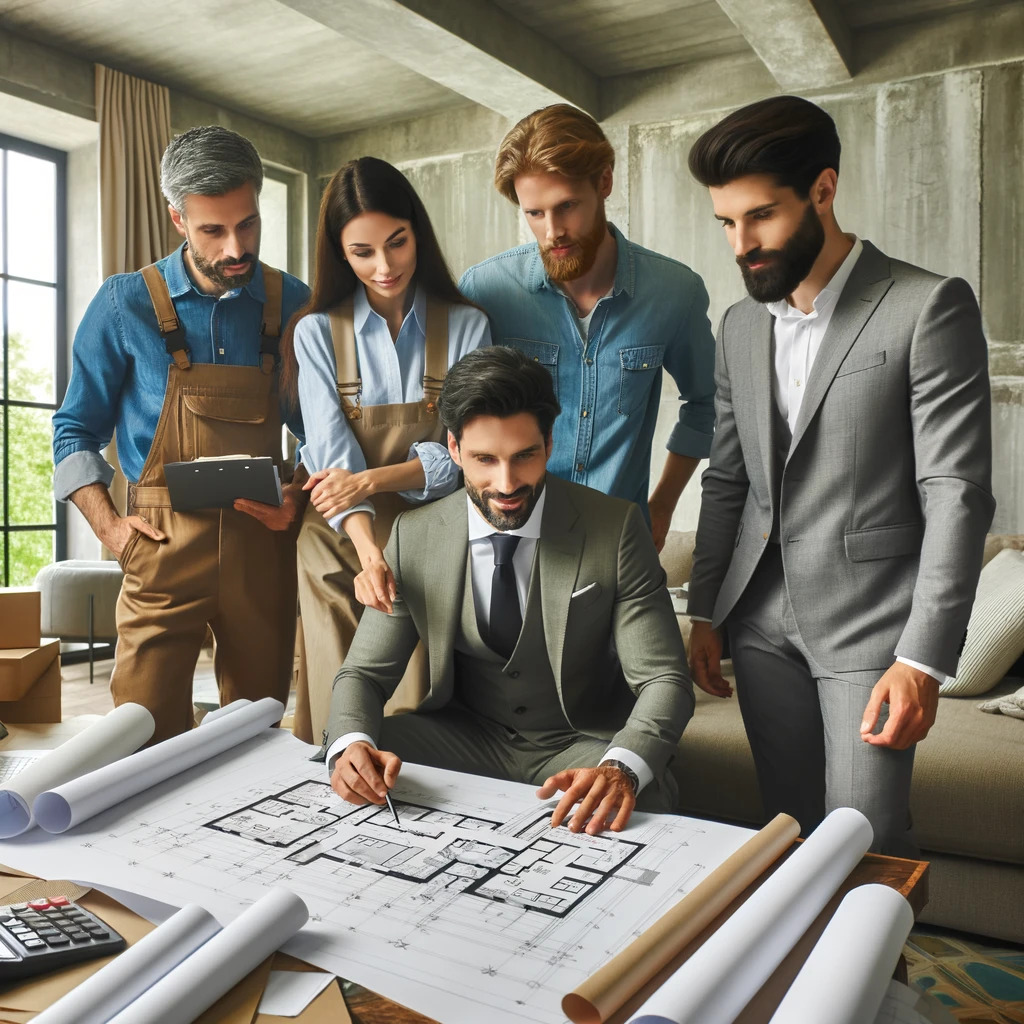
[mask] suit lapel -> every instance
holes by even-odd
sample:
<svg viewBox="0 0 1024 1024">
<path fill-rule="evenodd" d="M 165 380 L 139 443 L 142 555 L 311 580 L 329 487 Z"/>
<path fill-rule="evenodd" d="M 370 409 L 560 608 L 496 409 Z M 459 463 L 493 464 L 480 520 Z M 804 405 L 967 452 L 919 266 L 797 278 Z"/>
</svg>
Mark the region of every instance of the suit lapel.
<svg viewBox="0 0 1024 1024">
<path fill-rule="evenodd" d="M 440 682 L 450 670 L 457 629 L 461 615 L 468 551 L 468 515 L 464 490 L 460 489 L 455 495 L 438 503 L 438 515 L 428 531 L 428 552 L 444 552 L 444 557 L 437 559 L 434 579 L 426 601 L 427 629 L 431 680 Z"/>
<path fill-rule="evenodd" d="M 869 242 L 864 242 L 863 250 L 838 301 L 810 375 L 795 427 L 790 452 L 796 449 L 829 389 L 842 362 L 893 282 L 891 277 L 889 260 Z"/>
<path fill-rule="evenodd" d="M 546 486 L 548 493 L 545 505 L 539 544 L 538 571 L 540 575 L 542 617 L 547 650 L 552 671 L 559 689 L 561 685 L 561 668 L 570 600 L 577 580 L 584 542 L 584 530 L 579 512 L 559 480 L 548 474 Z"/>
<path fill-rule="evenodd" d="M 738 326 L 742 337 L 750 339 L 748 350 L 750 362 L 750 378 L 752 386 L 756 428 L 766 477 L 769 483 L 769 493 L 774 495 L 776 491 L 776 463 L 773 444 L 772 409 L 774 401 L 773 334 L 774 319 L 764 305 L 751 302 L 742 306 L 748 318 L 746 323 Z M 734 403 L 737 397 L 734 393 Z"/>
</svg>

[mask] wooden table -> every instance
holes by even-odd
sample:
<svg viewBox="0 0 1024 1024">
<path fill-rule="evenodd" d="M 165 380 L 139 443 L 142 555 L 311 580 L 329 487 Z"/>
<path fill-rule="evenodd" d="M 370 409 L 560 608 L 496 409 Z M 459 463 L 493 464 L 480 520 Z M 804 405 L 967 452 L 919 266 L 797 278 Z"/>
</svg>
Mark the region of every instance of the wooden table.
<svg viewBox="0 0 1024 1024">
<path fill-rule="evenodd" d="M 867 854 L 851 873 L 822 913 L 798 944 L 765 985 L 757 1007 L 750 1006 L 741 1019 L 746 1024 L 768 1020 L 840 902 L 850 889 L 869 883 L 882 883 L 896 889 L 908 900 L 917 918 L 928 901 L 928 862 Z M 343 989 L 353 1024 L 437 1024 L 431 1019 L 388 1000 L 358 985 L 345 982 Z M 901 969 L 897 968 L 896 979 L 906 981 L 904 965 L 901 958 Z"/>
</svg>

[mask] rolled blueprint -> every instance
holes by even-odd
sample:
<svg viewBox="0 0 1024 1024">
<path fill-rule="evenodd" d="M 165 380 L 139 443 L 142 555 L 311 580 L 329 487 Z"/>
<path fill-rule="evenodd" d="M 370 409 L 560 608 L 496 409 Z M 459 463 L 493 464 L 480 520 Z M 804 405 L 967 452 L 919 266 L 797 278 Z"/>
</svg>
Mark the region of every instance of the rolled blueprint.
<svg viewBox="0 0 1024 1024">
<path fill-rule="evenodd" d="M 51 833 L 63 832 L 98 813 L 255 736 L 280 720 L 284 711 L 282 703 L 274 698 L 264 698 L 223 717 L 207 726 L 173 737 L 39 795 L 33 804 L 33 812 L 40 827 Z"/>
<path fill-rule="evenodd" d="M 287 889 L 274 888 L 214 936 L 195 953 L 151 987 L 111 1020 L 111 1024 L 190 1024 L 240 980 L 300 930 L 308 919 L 308 911 L 302 900 Z"/>
<path fill-rule="evenodd" d="M 200 725 L 207 725 L 252 703 L 249 699 L 241 698 L 223 706 L 215 709 L 207 713 L 200 722 Z"/>
<path fill-rule="evenodd" d="M 188 905 L 114 959 L 101 969 L 34 1018 L 34 1024 L 101 1024 L 108 1021 L 154 985 L 220 931 L 220 926 L 214 917 L 197 905 Z"/>
<path fill-rule="evenodd" d="M 613 959 L 562 1000 L 562 1010 L 574 1024 L 601 1024 L 667 965 L 773 863 L 790 847 L 799 835 L 800 827 L 795 818 L 780 813 Z"/>
<path fill-rule="evenodd" d="M 853 808 L 839 808 L 828 815 L 809 838 L 731 915 L 642 1006 L 628 1024 L 731 1024 L 803 935 L 871 844 L 873 832 L 865 816 Z"/>
<path fill-rule="evenodd" d="M 817 1024 L 861 1024 L 875 1019 L 887 991 L 904 944 L 913 924 L 913 911 L 904 897 L 892 887 L 879 884 L 869 884 L 852 889 L 843 900 L 771 1019 L 771 1024 L 803 1024 L 812 1020 Z"/>
<path fill-rule="evenodd" d="M 40 794 L 119 760 L 136 751 L 153 735 L 155 724 L 152 714 L 139 704 L 125 703 L 112 710 L 108 714 L 19 773 L 0 788 L 0 839 L 7 839 L 27 831 L 36 823 L 33 813 L 33 803 Z"/>
</svg>

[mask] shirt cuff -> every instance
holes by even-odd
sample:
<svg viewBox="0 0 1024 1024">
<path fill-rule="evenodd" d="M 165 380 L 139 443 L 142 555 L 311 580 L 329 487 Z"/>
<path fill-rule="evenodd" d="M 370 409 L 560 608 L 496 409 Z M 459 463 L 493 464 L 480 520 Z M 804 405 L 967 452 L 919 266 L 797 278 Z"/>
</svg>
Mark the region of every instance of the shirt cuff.
<svg viewBox="0 0 1024 1024">
<path fill-rule="evenodd" d="M 704 459 L 709 458 L 713 434 L 701 431 L 685 423 L 677 422 L 671 432 L 666 446 L 669 451 L 682 456 L 692 457 L 698 459 Z"/>
<path fill-rule="evenodd" d="M 54 491 L 56 499 L 65 503 L 72 494 L 82 487 L 98 482 L 108 488 L 115 474 L 114 469 L 98 453 L 88 450 L 80 450 L 69 455 L 56 466 L 54 474 Z"/>
<path fill-rule="evenodd" d="M 924 664 L 902 657 L 897 656 L 896 661 L 922 672 L 932 677 L 942 685 L 953 682 L 955 678 Z"/>
<path fill-rule="evenodd" d="M 355 512 L 366 511 L 375 519 L 375 509 L 371 502 L 361 502 L 347 509 L 328 520 L 328 524 L 337 532 L 343 532 L 343 520 Z"/>
<path fill-rule="evenodd" d="M 329 777 L 333 774 L 334 762 L 349 744 L 359 741 L 363 741 L 369 744 L 373 749 L 377 749 L 375 742 L 368 734 L 357 732 L 350 732 L 339 737 L 328 749 L 325 759 Z"/>
<path fill-rule="evenodd" d="M 700 622 L 705 622 L 709 623 L 713 621 L 711 618 L 703 617 L 705 616 L 693 615 L 692 614 L 688 616 L 691 623 Z"/>
<path fill-rule="evenodd" d="M 419 504 L 445 496 L 455 490 L 458 478 L 458 467 L 454 464 L 446 447 L 438 442 L 417 442 L 410 447 L 407 459 L 418 458 L 424 471 L 425 484 L 423 489 L 398 492 L 400 497 L 413 504 Z"/>
<path fill-rule="evenodd" d="M 636 775 L 638 779 L 638 793 L 653 780 L 653 773 L 644 759 L 629 749 L 622 747 L 611 747 L 606 751 L 601 760 L 617 760 L 627 765 Z"/>
</svg>

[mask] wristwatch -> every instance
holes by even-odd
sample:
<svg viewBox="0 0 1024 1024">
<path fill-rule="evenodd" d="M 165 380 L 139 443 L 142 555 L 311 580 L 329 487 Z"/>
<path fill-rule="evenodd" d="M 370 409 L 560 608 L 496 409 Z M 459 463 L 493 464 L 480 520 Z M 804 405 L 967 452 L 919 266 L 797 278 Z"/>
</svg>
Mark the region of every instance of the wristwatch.
<svg viewBox="0 0 1024 1024">
<path fill-rule="evenodd" d="M 632 785 L 634 796 L 638 793 L 640 786 L 638 777 L 635 771 L 623 762 L 615 759 L 606 759 L 600 763 L 600 766 L 611 766 L 620 770 L 626 777 Z"/>
</svg>

